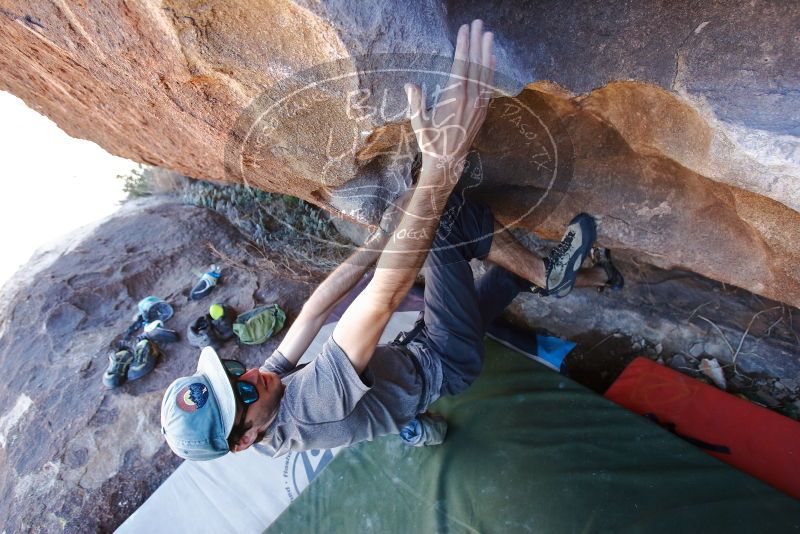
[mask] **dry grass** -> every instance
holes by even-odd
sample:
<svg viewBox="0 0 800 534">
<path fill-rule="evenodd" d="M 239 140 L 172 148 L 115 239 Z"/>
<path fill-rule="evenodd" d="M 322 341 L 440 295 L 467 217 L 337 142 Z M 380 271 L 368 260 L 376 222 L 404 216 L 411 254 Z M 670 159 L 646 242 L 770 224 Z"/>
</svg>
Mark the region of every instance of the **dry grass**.
<svg viewBox="0 0 800 534">
<path fill-rule="evenodd" d="M 257 245 L 251 242 L 246 242 L 242 248 L 251 261 L 249 265 L 232 257 L 211 244 L 207 243 L 208 248 L 217 259 L 220 264 L 253 273 L 268 272 L 300 282 L 311 282 L 319 280 L 325 273 L 311 267 L 310 263 L 304 263 L 296 260 L 292 257 L 281 253 L 277 253 L 270 255 Z"/>
<path fill-rule="evenodd" d="M 298 280 L 316 279 L 334 269 L 348 257 L 353 247 L 334 227 L 328 214 L 317 207 L 290 196 L 270 193 L 238 185 L 227 185 L 189 180 L 184 190 L 184 200 L 188 203 L 212 209 L 220 213 L 250 238 L 245 248 L 250 260 L 246 262 L 256 267 L 247 267 L 216 248 L 211 251 L 223 262 L 239 263 L 239 267 L 265 269 Z"/>
</svg>

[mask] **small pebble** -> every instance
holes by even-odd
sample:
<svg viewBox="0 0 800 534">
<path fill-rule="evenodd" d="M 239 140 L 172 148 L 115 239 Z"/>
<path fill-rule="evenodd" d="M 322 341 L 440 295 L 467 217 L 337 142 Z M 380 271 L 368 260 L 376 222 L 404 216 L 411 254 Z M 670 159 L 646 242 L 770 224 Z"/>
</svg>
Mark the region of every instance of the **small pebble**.
<svg viewBox="0 0 800 534">
<path fill-rule="evenodd" d="M 697 357 L 701 356 L 704 352 L 704 344 L 702 343 L 694 343 L 690 348 L 688 353 L 692 356 Z"/>
<path fill-rule="evenodd" d="M 781 379 L 780 381 L 783 386 L 793 392 L 796 392 L 799 388 L 800 390 L 800 386 L 796 380 L 790 379 Z"/>
<path fill-rule="evenodd" d="M 691 368 L 687 358 L 681 354 L 675 354 L 669 362 L 669 366 L 674 369 L 681 371 L 684 371 Z"/>
<path fill-rule="evenodd" d="M 699 369 L 703 374 L 713 381 L 716 386 L 723 390 L 725 390 L 727 386 L 724 374 L 718 361 L 712 358 L 713 359 L 704 359 L 700 361 Z"/>
<path fill-rule="evenodd" d="M 774 408 L 780 405 L 780 402 L 771 395 L 763 391 L 757 391 L 756 394 L 757 399 L 770 408 Z"/>
</svg>

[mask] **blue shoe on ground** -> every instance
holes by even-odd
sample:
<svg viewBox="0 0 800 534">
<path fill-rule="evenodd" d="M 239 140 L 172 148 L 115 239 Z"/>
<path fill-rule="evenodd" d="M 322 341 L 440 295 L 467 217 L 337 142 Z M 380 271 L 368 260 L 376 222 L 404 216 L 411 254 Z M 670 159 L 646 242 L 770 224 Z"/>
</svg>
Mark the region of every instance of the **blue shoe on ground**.
<svg viewBox="0 0 800 534">
<path fill-rule="evenodd" d="M 221 267 L 212 264 L 209 271 L 202 275 L 200 279 L 192 289 L 189 296 L 189 300 L 198 300 L 203 298 L 209 294 L 219 282 L 221 275 Z"/>
<path fill-rule="evenodd" d="M 171 305 L 159 297 L 149 296 L 140 301 L 138 304 L 139 313 L 144 323 L 149 323 L 157 320 L 166 321 L 173 316 L 174 311 Z"/>
<path fill-rule="evenodd" d="M 553 296 L 561 298 L 569 294 L 574 286 L 577 276 L 583 262 L 589 254 L 596 237 L 596 224 L 594 218 L 585 213 L 580 213 L 574 217 L 569 224 L 561 241 L 545 260 L 546 280 L 546 286 L 542 293 L 547 296 Z"/>
</svg>

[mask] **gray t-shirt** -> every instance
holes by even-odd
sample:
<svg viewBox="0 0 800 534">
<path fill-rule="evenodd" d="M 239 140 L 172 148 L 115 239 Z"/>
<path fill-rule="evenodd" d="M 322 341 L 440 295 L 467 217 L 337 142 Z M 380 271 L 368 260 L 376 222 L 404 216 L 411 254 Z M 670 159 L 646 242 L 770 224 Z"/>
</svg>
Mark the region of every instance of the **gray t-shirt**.
<svg viewBox="0 0 800 534">
<path fill-rule="evenodd" d="M 280 376 L 285 389 L 276 417 L 267 429 L 265 438 L 258 446 L 267 454 L 278 456 L 288 452 L 344 446 L 388 434 L 395 434 L 429 404 L 438 398 L 442 379 L 441 364 L 438 358 L 422 345 L 414 343 L 407 345 L 413 356 L 392 345 L 378 345 L 366 369 L 359 376 L 344 352 L 330 337 L 325 343 L 320 354 L 312 362 L 297 370 L 277 351 L 267 359 L 261 370 L 274 372 Z M 419 365 L 413 363 L 414 356 Z"/>
</svg>

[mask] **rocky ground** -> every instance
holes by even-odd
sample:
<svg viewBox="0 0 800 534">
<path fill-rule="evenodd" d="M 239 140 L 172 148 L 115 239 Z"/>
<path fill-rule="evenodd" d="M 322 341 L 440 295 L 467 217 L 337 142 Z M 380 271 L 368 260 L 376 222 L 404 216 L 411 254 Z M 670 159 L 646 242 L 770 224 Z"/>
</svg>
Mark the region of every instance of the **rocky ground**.
<svg viewBox="0 0 800 534">
<path fill-rule="evenodd" d="M 103 388 L 100 379 L 107 365 L 109 347 L 131 322 L 139 298 L 158 294 L 173 304 L 176 315 L 166 325 L 183 333 L 189 322 L 204 312 L 210 301 L 189 302 L 186 295 L 200 273 L 213 262 L 223 263 L 223 281 L 212 297 L 242 311 L 259 304 L 277 302 L 293 317 L 316 281 L 306 270 L 288 260 L 271 263 L 237 229 L 215 212 L 159 198 L 129 202 L 120 212 L 96 228 L 64 243 L 62 250 L 40 255 L 21 270 L 3 292 L 0 332 L 0 405 L 6 407 L 0 422 L 0 514 L 3 532 L 103 532 L 113 530 L 155 490 L 180 462 L 165 445 L 159 429 L 160 400 L 164 389 L 175 377 L 193 372 L 198 351 L 184 342 L 163 346 L 164 356 L 152 374 L 111 391 Z M 261 347 L 226 347 L 223 352 L 254 366 L 261 363 L 277 342 L 271 341 Z"/>
<path fill-rule="evenodd" d="M 555 300 L 523 295 L 514 301 L 505 314 L 510 322 L 529 328 L 544 328 L 558 335 L 578 342 L 578 346 L 565 362 L 568 373 L 572 378 L 602 393 L 635 356 L 645 356 L 712 384 L 711 373 L 702 369 L 718 364 L 724 377 L 716 380 L 719 387 L 796 419 L 800 411 L 800 313 L 797 309 L 685 271 L 667 271 L 640 263 L 636 257 L 622 254 L 615 259 L 626 278 L 624 291 L 599 293 L 591 290 L 576 290 L 564 299 Z M 530 248 L 545 251 L 548 245 L 527 234 L 517 234 Z"/>
<path fill-rule="evenodd" d="M 110 345 L 129 323 L 138 300 L 153 293 L 172 302 L 176 313 L 167 325 L 181 332 L 212 301 L 189 302 L 186 296 L 198 273 L 214 262 L 223 264 L 223 281 L 212 298 L 242 311 L 261 303 L 278 302 L 291 320 L 324 272 L 346 253 L 345 241 L 321 212 L 287 197 L 191 181 L 175 196 L 130 201 L 113 217 L 64 241 L 60 250 L 39 254 L 4 288 L 0 316 L 0 405 L 7 407 L 0 421 L 0 508 L 4 532 L 101 532 L 113 530 L 155 490 L 180 462 L 164 444 L 158 425 L 161 394 L 172 378 L 193 371 L 198 351 L 184 342 L 164 346 L 164 357 L 152 374 L 111 391 L 102 388 L 101 379 Z M 571 377 L 602 392 L 633 357 L 641 354 L 708 381 L 700 369 L 702 361 L 714 359 L 722 365 L 726 389 L 796 418 L 800 365 L 794 322 L 798 311 L 686 272 L 664 271 L 639 265 L 634 257 L 622 257 L 627 283 L 622 293 L 603 294 L 581 289 L 558 302 L 523 294 L 510 307 L 505 318 L 521 327 L 543 329 L 576 340 L 579 345 L 565 364 Z M 235 356 L 250 365 L 258 365 L 277 343 L 277 338 L 260 347 L 225 347 L 223 355 Z M 548 245 L 526 238 L 533 249 Z"/>
</svg>

